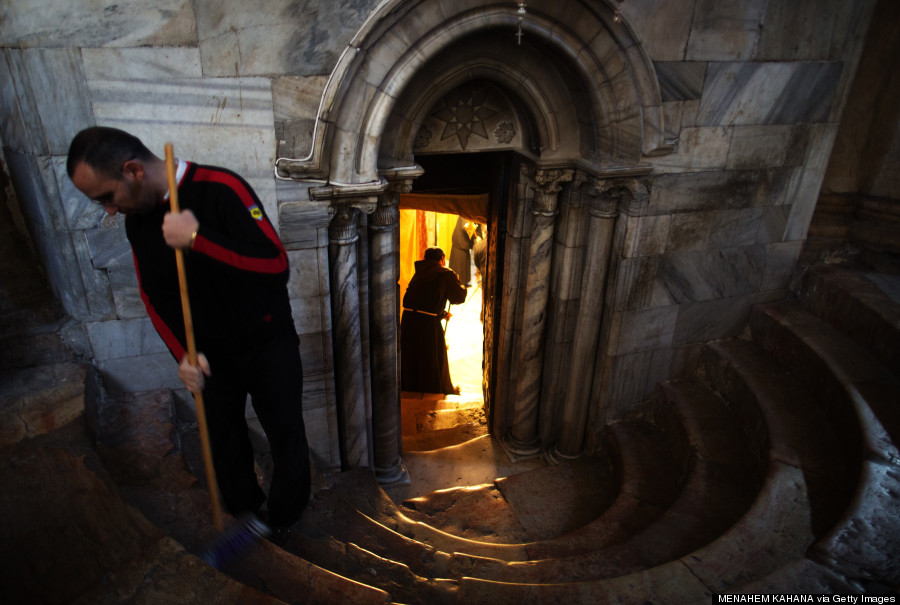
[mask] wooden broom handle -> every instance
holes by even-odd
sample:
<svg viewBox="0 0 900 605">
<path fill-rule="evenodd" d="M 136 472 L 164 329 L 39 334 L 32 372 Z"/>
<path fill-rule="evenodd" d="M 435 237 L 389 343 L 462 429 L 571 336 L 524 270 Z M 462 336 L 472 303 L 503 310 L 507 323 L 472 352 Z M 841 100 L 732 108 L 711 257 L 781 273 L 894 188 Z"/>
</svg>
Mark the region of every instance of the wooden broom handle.
<svg viewBox="0 0 900 605">
<path fill-rule="evenodd" d="M 193 392 L 195 400 L 205 471 L 210 498 L 214 525 L 219 532 L 223 532 L 224 528 L 221 507 L 219 501 L 211 450 L 202 392 Z M 184 262 L 183 250 L 176 247 L 175 251 L 185 329 L 185 333 L 189 364 L 198 367 L 198 358 L 196 349 Z M 180 212 L 179 205 L 173 147 L 171 143 L 165 143 L 165 158 L 168 181 L 170 206 L 172 214 Z"/>
</svg>

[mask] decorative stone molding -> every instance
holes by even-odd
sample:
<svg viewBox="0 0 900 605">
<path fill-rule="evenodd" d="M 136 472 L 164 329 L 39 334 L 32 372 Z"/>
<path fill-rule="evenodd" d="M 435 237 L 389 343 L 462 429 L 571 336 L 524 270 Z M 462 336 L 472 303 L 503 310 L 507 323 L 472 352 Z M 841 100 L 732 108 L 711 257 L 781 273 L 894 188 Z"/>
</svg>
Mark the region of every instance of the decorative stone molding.
<svg viewBox="0 0 900 605">
<path fill-rule="evenodd" d="M 384 192 L 388 185 L 386 181 L 380 180 L 376 182 L 360 184 L 329 184 L 324 186 L 309 188 L 310 198 L 317 201 L 330 201 L 334 207 L 343 206 L 351 206 L 358 209 L 366 214 L 372 214 L 376 209 L 379 195 Z"/>
<path fill-rule="evenodd" d="M 461 4 L 445 5 L 438 0 L 424 0 L 413 13 L 401 9 L 402 0 L 390 0 L 379 5 L 341 55 L 325 87 L 315 123 L 310 152 L 305 158 L 278 158 L 275 171 L 283 178 L 297 179 L 324 178 L 339 181 L 372 181 L 377 173 L 385 129 L 402 92 L 413 82 L 430 76 L 421 72 L 422 66 L 462 40 L 481 38 L 499 30 L 522 31 L 525 41 L 538 40 L 555 48 L 557 57 L 566 57 L 572 73 L 583 81 L 582 95 L 597 116 L 619 116 L 616 121 L 585 124 L 599 146 L 589 160 L 610 162 L 612 166 L 634 166 L 644 156 L 672 152 L 664 139 L 664 116 L 659 84 L 653 63 L 630 28 L 609 4 L 582 0 L 573 0 L 575 6 L 549 3 L 523 19 L 513 3 L 489 6 L 472 13 Z M 536 120 L 554 124 L 554 115 L 539 91 L 521 89 L 523 106 L 542 109 L 534 115 Z M 391 158 L 398 160 L 410 157 L 416 132 L 410 132 L 404 148 L 391 151 Z M 560 147 L 548 140 L 535 143 L 543 150 L 566 149 L 575 151 L 580 145 Z M 601 86 L 597 73 L 619 73 L 612 86 Z M 403 39 L 415 41 L 413 45 L 394 45 L 394 38 L 384 32 L 403 31 Z M 591 21 L 562 28 L 576 14 Z M 506 67 L 511 77 L 516 70 L 515 60 Z M 590 40 L 578 34 L 591 31 Z"/>
</svg>

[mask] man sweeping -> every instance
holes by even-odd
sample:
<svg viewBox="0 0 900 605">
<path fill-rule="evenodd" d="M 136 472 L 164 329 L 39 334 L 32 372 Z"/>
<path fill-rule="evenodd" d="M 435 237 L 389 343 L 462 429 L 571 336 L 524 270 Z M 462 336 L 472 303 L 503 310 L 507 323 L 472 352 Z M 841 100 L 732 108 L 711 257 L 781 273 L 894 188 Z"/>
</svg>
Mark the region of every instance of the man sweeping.
<svg viewBox="0 0 900 605">
<path fill-rule="evenodd" d="M 236 516 L 247 512 L 262 516 L 272 529 L 272 540 L 282 544 L 307 504 L 311 487 L 308 446 L 302 414 L 302 368 L 287 288 L 288 260 L 284 249 L 253 189 L 239 176 L 225 169 L 178 160 L 176 175 L 180 212 L 171 213 L 167 203 L 169 192 L 166 164 L 134 136 L 116 128 L 94 127 L 82 131 L 71 141 L 66 171 L 76 187 L 110 214 L 124 213 L 126 235 L 132 247 L 141 295 L 152 323 L 179 364 L 179 376 L 189 390 L 203 393 L 218 488 L 228 510 Z M 248 394 L 270 444 L 274 467 L 268 498 L 260 488 L 254 468 L 254 457 L 245 417 L 245 405 Z M 175 248 L 183 251 L 199 365 L 191 366 L 187 356 Z"/>
</svg>

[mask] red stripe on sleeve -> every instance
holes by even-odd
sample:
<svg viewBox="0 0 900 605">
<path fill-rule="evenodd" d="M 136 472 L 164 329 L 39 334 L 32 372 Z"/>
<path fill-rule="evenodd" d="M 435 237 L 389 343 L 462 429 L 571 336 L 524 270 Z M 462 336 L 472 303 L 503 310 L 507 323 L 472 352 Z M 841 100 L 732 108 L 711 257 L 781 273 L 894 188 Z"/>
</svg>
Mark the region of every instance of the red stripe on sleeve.
<svg viewBox="0 0 900 605">
<path fill-rule="evenodd" d="M 265 258 L 251 257 L 238 254 L 203 237 L 199 234 L 193 243 L 192 250 L 203 253 L 210 257 L 240 269 L 261 273 L 267 273 L 276 274 L 285 271 L 288 267 L 286 254 L 282 250 L 277 258 Z"/>
<path fill-rule="evenodd" d="M 138 281 L 140 295 L 153 325 L 177 361 L 180 362 L 185 355 L 186 351 L 172 331 L 155 309 L 151 303 L 142 285 L 140 271 L 136 256 L 133 255 L 135 269 Z"/>
</svg>

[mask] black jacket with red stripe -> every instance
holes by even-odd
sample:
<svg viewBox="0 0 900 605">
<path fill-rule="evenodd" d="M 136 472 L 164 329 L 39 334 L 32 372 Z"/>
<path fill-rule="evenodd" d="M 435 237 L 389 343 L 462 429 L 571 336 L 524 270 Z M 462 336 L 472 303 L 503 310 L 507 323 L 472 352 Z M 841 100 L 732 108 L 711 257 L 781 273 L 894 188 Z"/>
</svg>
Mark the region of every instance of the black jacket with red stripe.
<svg viewBox="0 0 900 605">
<path fill-rule="evenodd" d="M 243 350 L 263 341 L 276 330 L 294 329 L 287 289 L 288 271 L 287 255 L 255 192 L 239 175 L 225 169 L 189 163 L 178 189 L 180 210 L 192 210 L 200 225 L 191 249 L 184 255 L 194 331 L 198 350 L 207 353 L 214 351 L 226 354 Z M 133 250 L 141 295 L 153 324 L 176 359 L 180 361 L 186 350 L 185 332 L 177 270 L 174 250 L 165 243 L 162 233 L 162 221 L 170 206 L 165 202 L 147 214 L 134 214 L 125 218 L 126 234 Z"/>
</svg>

